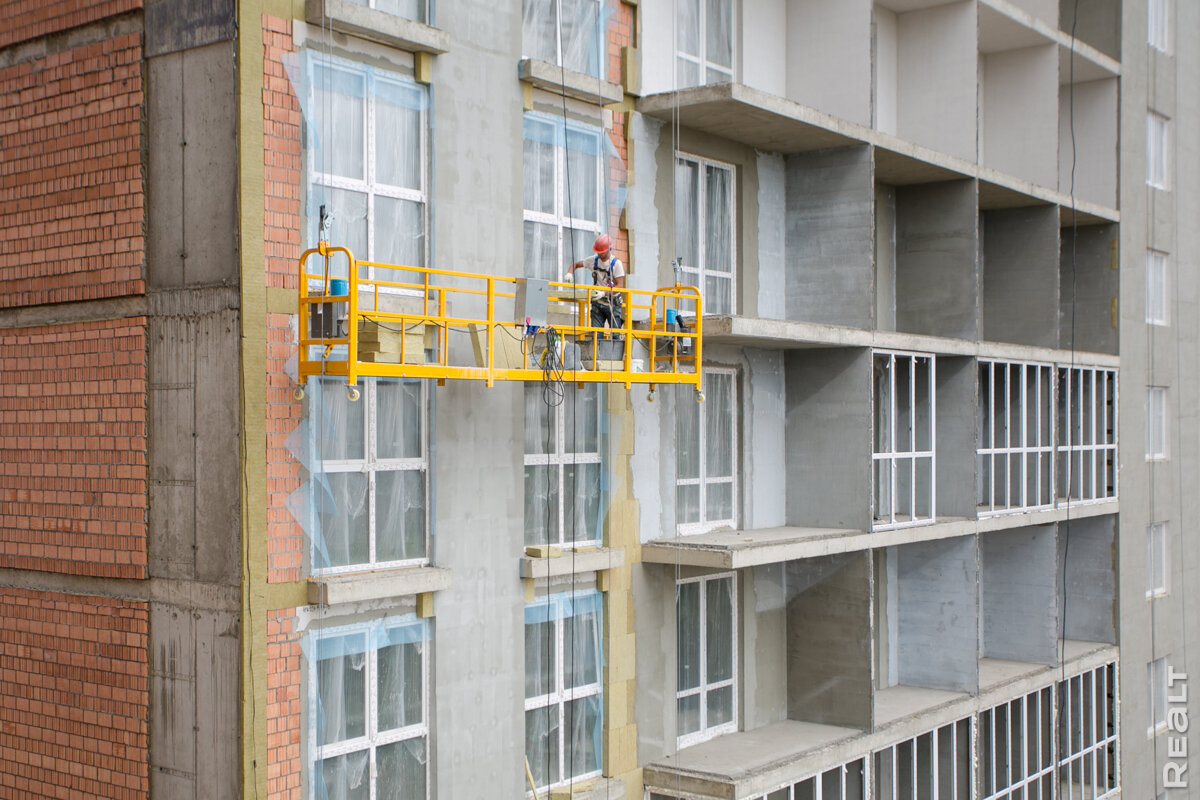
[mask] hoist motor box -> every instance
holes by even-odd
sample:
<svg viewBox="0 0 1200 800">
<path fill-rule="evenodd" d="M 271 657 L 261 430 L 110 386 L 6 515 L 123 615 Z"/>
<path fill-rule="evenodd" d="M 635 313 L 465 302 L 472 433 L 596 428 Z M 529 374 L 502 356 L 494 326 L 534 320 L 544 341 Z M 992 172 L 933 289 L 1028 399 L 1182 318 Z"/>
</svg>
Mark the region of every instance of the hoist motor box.
<svg viewBox="0 0 1200 800">
<path fill-rule="evenodd" d="M 513 321 L 519 325 L 542 327 L 547 325 L 549 281 L 531 278 L 525 278 L 517 282 L 514 308 L 515 312 Z"/>
</svg>

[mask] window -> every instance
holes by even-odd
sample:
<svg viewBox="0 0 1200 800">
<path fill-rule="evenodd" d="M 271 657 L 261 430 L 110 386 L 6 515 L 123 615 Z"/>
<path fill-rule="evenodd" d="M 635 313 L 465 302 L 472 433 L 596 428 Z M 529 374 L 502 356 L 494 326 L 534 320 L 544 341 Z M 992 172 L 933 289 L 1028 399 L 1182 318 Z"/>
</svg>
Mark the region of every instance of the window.
<svg viewBox="0 0 1200 800">
<path fill-rule="evenodd" d="M 733 0 L 678 0 L 677 63 L 677 80 L 679 88 L 733 81 Z"/>
<path fill-rule="evenodd" d="M 604 16 L 600 0 L 523 0 L 522 35 L 523 57 L 538 59 L 595 77 L 601 77 L 602 56 L 606 39 Z"/>
<path fill-rule="evenodd" d="M 1151 187 L 1169 191 L 1170 147 L 1169 119 L 1151 111 L 1147 116 L 1147 176 L 1146 181 Z"/>
<path fill-rule="evenodd" d="M 314 635 L 309 686 L 309 731 L 311 746 L 311 782 L 313 800 L 343 800 L 375 796 L 375 787 L 405 787 L 404 798 L 427 798 L 429 734 L 426 706 L 426 678 L 428 674 L 428 624 L 411 614 L 385 621 L 321 631 Z"/>
<path fill-rule="evenodd" d="M 1154 660 L 1147 665 L 1147 672 L 1150 721 L 1147 732 L 1148 736 L 1154 736 L 1166 730 L 1167 726 L 1167 709 L 1166 656 Z"/>
<path fill-rule="evenodd" d="M 874 516 L 876 529 L 933 522 L 935 505 L 934 452 L 935 430 L 935 361 L 932 355 L 879 352 L 874 355 Z"/>
<path fill-rule="evenodd" d="M 972 793 L 971 719 L 965 718 L 874 752 L 874 799 L 879 800 L 966 800 Z M 796 795 L 809 798 L 813 795 Z"/>
<path fill-rule="evenodd" d="M 1166 425 L 1166 389 L 1161 387 L 1148 387 L 1146 393 L 1146 460 L 1161 460 L 1167 458 L 1166 443 L 1167 438 Z"/>
<path fill-rule="evenodd" d="M 1056 431 L 1058 460 L 1055 481 L 1056 493 L 1060 501 L 1082 501 L 1103 500 L 1116 497 L 1116 370 L 1080 367 L 1059 367 L 1057 371 L 1057 410 Z"/>
<path fill-rule="evenodd" d="M 982 361 L 979 365 L 979 435 L 978 506 L 981 514 L 1047 508 L 1053 505 L 1053 464 L 1054 450 L 1053 425 L 1053 369 L 1051 365 Z"/>
<path fill-rule="evenodd" d="M 1165 253 L 1149 250 L 1146 259 L 1146 323 L 1165 326 L 1168 322 L 1167 305 L 1167 257 Z"/>
<path fill-rule="evenodd" d="M 736 443 L 736 375 L 732 370 L 706 369 L 703 376 L 704 403 L 696 402 L 691 388 L 680 387 L 677 391 L 676 412 L 676 523 L 681 534 L 699 533 L 722 527 L 736 528 L 737 468 Z"/>
<path fill-rule="evenodd" d="M 678 745 L 682 747 L 737 729 L 736 665 L 737 643 L 735 577 L 732 573 L 680 581 L 676 587 L 677 627 L 677 727 Z"/>
<path fill-rule="evenodd" d="M 426 382 L 419 380 L 362 379 L 362 399 L 349 402 L 342 380 L 312 381 L 309 396 L 309 415 L 313 432 L 313 502 L 318 531 L 313 537 L 312 566 L 314 573 L 337 573 L 379 567 L 412 565 L 427 562 L 428 461 L 427 420 L 428 400 Z"/>
<path fill-rule="evenodd" d="M 792 784 L 786 785 L 764 795 L 757 796 L 752 800 L 864 800 L 864 777 L 865 759 L 858 759 L 835 767 Z M 661 796 L 651 795 L 652 799 Z"/>
<path fill-rule="evenodd" d="M 368 7 L 406 19 L 428 24 L 429 20 L 428 0 L 347 0 L 353 4 Z"/>
<path fill-rule="evenodd" d="M 1114 662 L 1086 671 L 1057 684 L 1059 773 L 1058 798 L 1101 798 L 1117 795 L 1116 679 Z M 1165 682 L 1157 685 L 1165 688 Z"/>
<path fill-rule="evenodd" d="M 598 544 L 601 538 L 600 496 L 602 475 L 600 415 L 602 388 L 596 384 L 588 384 L 581 388 L 569 387 L 556 403 L 547 404 L 545 389 L 539 384 L 528 383 L 525 389 L 525 541 L 527 545 L 557 545 Z"/>
<path fill-rule="evenodd" d="M 700 288 L 703 300 L 703 312 L 707 314 L 733 314 L 735 304 L 734 283 L 735 244 L 734 171 L 733 166 L 679 153 L 676 163 L 676 254 L 680 259 L 683 272 Z"/>
<path fill-rule="evenodd" d="M 1167 592 L 1167 563 L 1168 559 L 1166 534 L 1167 528 L 1166 523 L 1158 522 L 1148 526 L 1146 530 L 1146 563 L 1147 583 L 1146 594 L 1147 598 L 1165 596 Z"/>
<path fill-rule="evenodd" d="M 309 184 L 308 197 L 309 230 L 315 232 L 322 204 L 332 216 L 329 241 L 349 248 L 358 259 L 423 267 L 427 259 L 426 235 L 427 95 L 425 87 L 404 76 L 311 52 L 308 57 L 311 118 L 307 131 Z"/>
<path fill-rule="evenodd" d="M 1052 706 L 1052 688 L 1048 686 L 986 710 L 980 714 L 980 763 L 982 786 L 981 797 L 985 800 L 1027 797 L 1053 798 L 1055 762 L 1052 750 L 1055 721 Z"/>
<path fill-rule="evenodd" d="M 1169 52 L 1170 12 L 1170 0 L 1149 0 L 1148 7 L 1147 41 L 1150 46 L 1164 53 Z"/>
<path fill-rule="evenodd" d="M 602 729 L 601 648 L 600 638 L 602 601 L 599 592 L 563 593 L 548 595 L 525 606 L 525 752 L 537 786 L 541 788 L 598 775 L 601 768 Z"/>
<path fill-rule="evenodd" d="M 591 254 L 595 237 L 600 232 L 607 206 L 601 166 L 604 162 L 600 129 L 536 114 L 525 114 L 524 121 L 523 182 L 524 186 L 524 251 L 526 275 L 547 280 L 561 280 L 568 264 Z"/>
</svg>

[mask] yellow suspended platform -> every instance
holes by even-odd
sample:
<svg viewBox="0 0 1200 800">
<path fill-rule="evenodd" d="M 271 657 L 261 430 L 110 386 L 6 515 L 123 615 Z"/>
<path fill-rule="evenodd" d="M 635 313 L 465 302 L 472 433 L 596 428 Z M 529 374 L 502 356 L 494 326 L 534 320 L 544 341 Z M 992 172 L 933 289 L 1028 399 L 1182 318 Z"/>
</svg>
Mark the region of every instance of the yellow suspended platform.
<svg viewBox="0 0 1200 800">
<path fill-rule="evenodd" d="M 577 383 L 646 384 L 682 384 L 692 386 L 701 400 L 702 302 L 698 288 L 680 285 L 648 291 L 504 277 L 357 260 L 349 249 L 322 242 L 299 258 L 300 379 L 303 386 L 309 376 L 344 376 L 350 388 L 362 377 L 400 377 L 493 382 L 558 380 Z M 608 295 L 619 296 L 624 309 L 624 324 L 617 329 L 591 326 L 592 301 Z M 524 312 L 532 307 L 545 324 L 526 325 Z"/>
</svg>

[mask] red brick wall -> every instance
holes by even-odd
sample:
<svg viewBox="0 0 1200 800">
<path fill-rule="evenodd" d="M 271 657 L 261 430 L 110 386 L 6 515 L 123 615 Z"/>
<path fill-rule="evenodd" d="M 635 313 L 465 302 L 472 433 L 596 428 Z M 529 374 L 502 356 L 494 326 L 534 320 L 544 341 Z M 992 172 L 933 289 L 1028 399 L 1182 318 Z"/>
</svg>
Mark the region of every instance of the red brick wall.
<svg viewBox="0 0 1200 800">
<path fill-rule="evenodd" d="M 101 797 L 117 800 L 148 797 L 148 608 L 146 603 L 0 588 L 0 798 Z"/>
<path fill-rule="evenodd" d="M 273 611 L 268 614 L 267 677 L 268 795 L 273 800 L 301 800 L 300 780 L 302 770 L 300 726 L 302 719 L 303 693 L 299 636 L 294 633 L 290 611 Z"/>
<path fill-rule="evenodd" d="M 300 486 L 300 466 L 288 448 L 288 439 L 300 423 L 302 404 L 293 397 L 294 383 L 285 370 L 286 361 L 296 356 L 297 346 L 291 324 L 296 316 L 284 314 L 267 314 L 267 387 L 266 391 L 267 417 L 267 485 L 268 498 L 267 521 L 268 582 L 296 581 L 301 579 L 306 540 L 301 529 L 286 506 L 288 496 Z"/>
<path fill-rule="evenodd" d="M 0 566 L 106 577 L 145 578 L 146 570 L 147 443 L 146 438 L 146 320 L 139 318 L 31 328 L 0 329 Z"/>
<path fill-rule="evenodd" d="M 267 261 L 267 286 L 298 289 L 296 262 L 300 254 L 300 219 L 301 173 L 300 111 L 297 97 L 283 67 L 282 56 L 294 51 L 291 21 L 263 16 L 264 65 L 264 86 L 263 93 L 264 115 L 265 246 Z"/>
<path fill-rule="evenodd" d="M 619 84 L 621 80 L 621 52 L 623 47 L 633 47 L 633 32 L 635 23 L 634 8 L 621 0 L 610 0 L 610 16 L 608 22 L 608 64 L 609 80 Z M 615 111 L 612 116 L 612 126 L 609 132 L 610 138 L 619 159 L 618 163 L 610 164 L 609 182 L 613 190 L 628 183 L 627 114 Z M 620 208 L 611 208 L 608 230 L 614 234 L 614 253 L 629 268 L 633 267 L 629 261 L 629 239 L 627 230 L 621 228 Z M 619 196 L 615 190 L 611 196 Z"/>
<path fill-rule="evenodd" d="M 141 161 L 143 89 L 140 34 L 131 34 L 0 69 L 0 306 L 8 307 L 119 296 L 144 292 L 144 187 Z M 38 2 L 6 4 L 34 7 Z M 84 5 L 80 2 L 50 5 Z"/>
<path fill-rule="evenodd" d="M 0 47 L 44 35 L 62 31 L 108 17 L 143 7 L 143 0 L 0 0 Z"/>
</svg>

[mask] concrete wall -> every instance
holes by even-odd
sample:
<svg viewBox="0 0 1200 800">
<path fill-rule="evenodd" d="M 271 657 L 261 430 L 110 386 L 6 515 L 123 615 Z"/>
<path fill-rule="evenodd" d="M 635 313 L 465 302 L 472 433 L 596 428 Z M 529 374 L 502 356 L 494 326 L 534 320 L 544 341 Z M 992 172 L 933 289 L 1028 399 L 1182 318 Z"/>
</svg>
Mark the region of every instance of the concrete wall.
<svg viewBox="0 0 1200 800">
<path fill-rule="evenodd" d="M 758 152 L 756 160 L 758 179 L 758 268 L 756 276 L 745 275 L 746 288 L 743 293 L 750 300 L 750 286 L 757 283 L 757 296 L 754 303 L 754 315 L 762 318 L 785 319 L 787 311 L 786 292 L 788 250 L 786 246 L 787 206 L 787 184 L 785 160 L 782 156 Z M 750 303 L 746 302 L 747 308 L 743 313 L 749 314 Z"/>
<path fill-rule="evenodd" d="M 1052 348 L 1058 346 L 1059 282 L 1059 210 L 1052 206 L 989 210 L 981 213 L 981 232 L 983 247 L 983 340 L 1007 342 Z"/>
<path fill-rule="evenodd" d="M 786 719 L 788 715 L 788 610 L 784 564 L 769 564 L 742 571 L 742 595 L 739 607 L 744 610 L 742 617 L 741 701 L 738 706 L 742 709 L 741 729 L 751 730 Z"/>
<path fill-rule="evenodd" d="M 1058 49 L 1056 45 L 1046 45 L 986 54 L 981 57 L 981 162 L 988 167 L 1050 188 L 1056 185 L 1058 166 L 1057 149 L 1058 123 Z"/>
<path fill-rule="evenodd" d="M 786 565 L 787 593 L 787 714 L 789 719 L 870 729 L 873 720 L 872 685 L 872 568 L 869 550 L 856 553 L 790 562 Z"/>
<path fill-rule="evenodd" d="M 1059 0 L 1059 23 L 1060 29 L 1113 58 L 1121 58 L 1121 40 L 1123 27 L 1128 26 L 1130 21 L 1122 22 L 1122 11 L 1135 18 L 1140 12 L 1142 32 L 1146 16 L 1144 3 L 1123 3 L 1119 0 Z M 1139 42 L 1144 46 L 1145 40 L 1144 35 Z"/>
<path fill-rule="evenodd" d="M 872 455 L 870 434 L 872 414 L 871 387 L 872 364 L 870 351 L 864 350 L 831 349 L 789 352 L 785 358 L 787 396 L 786 437 L 787 521 L 789 525 L 821 526 L 867 530 L 871 524 L 870 499 Z"/>
<path fill-rule="evenodd" d="M 783 352 L 747 349 L 745 353 L 742 410 L 742 470 L 744 509 L 742 528 L 747 530 L 780 526 L 786 522 L 786 502 L 788 482 L 785 420 L 786 410 L 786 373 Z"/>
<path fill-rule="evenodd" d="M 973 518 L 976 513 L 975 475 L 977 468 L 976 451 L 979 445 L 977 411 L 978 384 L 975 360 L 967 358 L 941 357 L 936 360 L 936 506 L 937 517 L 958 517 Z"/>
<path fill-rule="evenodd" d="M 1075 83 L 1072 92 L 1064 84 L 1059 93 L 1058 190 L 1065 194 L 1072 194 L 1072 176 L 1074 180 L 1073 193 L 1077 198 L 1109 207 L 1117 206 L 1117 155 L 1118 81 L 1114 78 Z M 1141 163 L 1144 181 L 1145 158 L 1142 153 Z M 1068 75 L 1062 74 L 1060 79 L 1068 81 Z M 1075 121 L 1072 127 L 1072 107 Z"/>
<path fill-rule="evenodd" d="M 786 64 L 790 45 L 788 0 L 759 0 L 748 4 L 735 4 L 735 14 L 740 14 L 741 32 L 739 43 L 735 48 L 735 63 L 740 59 L 741 66 L 740 75 L 735 65 L 735 79 L 748 86 L 779 96 L 787 96 L 787 71 L 781 67 Z"/>
<path fill-rule="evenodd" d="M 899 69 L 899 22 L 895 12 L 877 5 L 873 9 L 872 26 L 874 49 L 872 62 L 873 74 L 873 124 L 876 129 L 892 135 L 898 134 Z"/>
<path fill-rule="evenodd" d="M 899 14 L 897 22 L 899 78 L 897 133 L 902 138 L 974 162 L 976 154 L 977 59 L 976 40 L 977 16 L 974 2 L 960 2 Z"/>
<path fill-rule="evenodd" d="M 979 536 L 981 583 L 980 587 L 981 643 L 980 652 L 982 657 L 1013 660 L 1050 665 L 1057 663 L 1058 613 L 1055 525 L 1047 525 L 1007 531 L 990 532 Z"/>
<path fill-rule="evenodd" d="M 1117 353 L 1118 332 L 1113 314 L 1113 304 L 1118 294 L 1119 273 L 1116 267 L 1116 242 L 1117 232 L 1115 224 L 1063 229 L 1060 268 L 1060 347 L 1092 352 Z M 1144 251 L 1130 257 L 1142 259 L 1140 269 L 1144 271 Z M 1140 311 L 1144 321 L 1144 304 Z M 1139 296 L 1144 296 L 1144 286 Z"/>
<path fill-rule="evenodd" d="M 897 618 L 899 683 L 908 685 L 971 692 L 978 690 L 978 568 L 975 537 L 962 538 L 915 543 L 892 548 L 888 556 L 898 558 Z"/>
<path fill-rule="evenodd" d="M 896 327 L 898 331 L 976 340 L 980 332 L 977 194 L 977 183 L 966 180 L 897 187 L 896 286 Z"/>
<path fill-rule="evenodd" d="M 786 286 L 787 318 L 801 321 L 833 323 L 864 328 L 872 328 L 873 302 L 873 220 L 874 188 L 872 155 L 868 147 L 853 147 L 791 156 L 787 158 Z"/>
<path fill-rule="evenodd" d="M 1066 619 L 1061 624 L 1066 639 L 1116 643 L 1117 582 L 1116 517 L 1107 516 L 1074 520 L 1058 524 L 1058 545 L 1060 612 Z"/>
<path fill-rule="evenodd" d="M 788 98 L 841 118 L 864 125 L 871 125 L 871 32 L 872 0 L 842 0 L 833 4 L 822 0 L 788 0 L 786 68 Z M 836 71 L 828 69 L 829 64 L 838 64 Z"/>
</svg>

